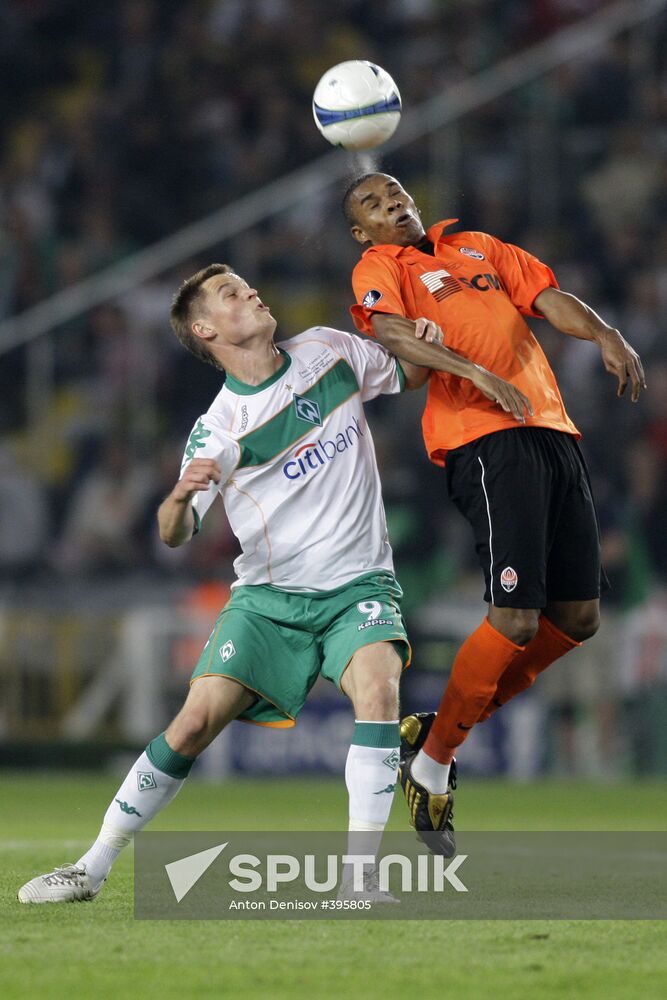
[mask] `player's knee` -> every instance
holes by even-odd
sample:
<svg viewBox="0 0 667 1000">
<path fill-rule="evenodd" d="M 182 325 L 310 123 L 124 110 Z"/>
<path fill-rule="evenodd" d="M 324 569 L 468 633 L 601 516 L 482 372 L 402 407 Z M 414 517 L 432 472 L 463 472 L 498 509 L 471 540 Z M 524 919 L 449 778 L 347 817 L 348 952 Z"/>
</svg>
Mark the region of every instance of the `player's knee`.
<svg viewBox="0 0 667 1000">
<path fill-rule="evenodd" d="M 355 714 L 358 718 L 370 721 L 383 721 L 398 718 L 399 690 L 399 676 L 385 676 L 371 677 L 356 694 L 354 701 Z"/>
<path fill-rule="evenodd" d="M 167 732 L 167 740 L 172 749 L 186 756 L 197 756 L 208 744 L 211 725 L 208 712 L 202 706 L 190 706 L 186 705 L 175 719 Z"/>
<path fill-rule="evenodd" d="M 539 622 L 539 613 L 533 610 L 521 609 L 493 609 L 497 611 L 502 610 L 502 615 L 490 616 L 491 624 L 517 646 L 525 646 L 533 639 L 537 631 Z"/>
<path fill-rule="evenodd" d="M 568 635 L 577 642 L 583 642 L 595 635 L 600 626 L 600 613 L 597 607 L 591 608 L 582 608 L 573 619 L 566 630 Z"/>
</svg>

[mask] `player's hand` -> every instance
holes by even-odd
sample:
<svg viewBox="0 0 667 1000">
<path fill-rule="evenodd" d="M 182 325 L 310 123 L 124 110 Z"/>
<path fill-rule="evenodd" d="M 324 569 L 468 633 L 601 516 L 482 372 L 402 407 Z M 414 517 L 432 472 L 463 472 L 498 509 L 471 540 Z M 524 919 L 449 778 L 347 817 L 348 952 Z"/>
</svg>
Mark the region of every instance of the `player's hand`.
<svg viewBox="0 0 667 1000">
<path fill-rule="evenodd" d="M 438 324 L 424 317 L 420 317 L 415 322 L 415 331 L 414 335 L 416 339 L 421 339 L 429 343 L 444 344 L 444 335 L 442 330 Z"/>
<path fill-rule="evenodd" d="M 623 396 L 629 380 L 631 384 L 631 401 L 636 403 L 642 390 L 647 388 L 643 367 L 639 356 L 617 330 L 609 328 L 599 340 L 603 363 L 607 371 L 618 378 L 617 397 Z"/>
<path fill-rule="evenodd" d="M 172 498 L 179 502 L 188 502 L 196 492 L 207 490 L 211 482 L 219 483 L 221 476 L 221 468 L 214 459 L 193 459 L 186 468 L 181 478 L 172 491 Z"/>
<path fill-rule="evenodd" d="M 473 384 L 489 399 L 494 401 L 521 423 L 525 422 L 526 413 L 532 416 L 533 410 L 529 399 L 511 383 L 493 374 L 480 366 L 475 366 L 476 372 L 470 377 Z"/>
</svg>

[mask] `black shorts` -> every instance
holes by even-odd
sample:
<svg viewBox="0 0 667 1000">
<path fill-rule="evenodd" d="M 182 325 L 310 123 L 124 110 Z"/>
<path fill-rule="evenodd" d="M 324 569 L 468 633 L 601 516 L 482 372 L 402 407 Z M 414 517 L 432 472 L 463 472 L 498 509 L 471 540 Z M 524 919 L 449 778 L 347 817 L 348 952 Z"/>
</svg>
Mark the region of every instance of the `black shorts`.
<svg viewBox="0 0 667 1000">
<path fill-rule="evenodd" d="M 599 530 L 587 469 L 575 437 L 549 428 L 510 428 L 486 435 L 447 454 L 446 471 L 450 497 L 472 526 L 478 557 L 486 577 L 485 600 L 497 606 L 530 609 L 543 609 L 549 601 L 583 601 L 597 598 L 607 582 L 601 567 Z"/>
</svg>

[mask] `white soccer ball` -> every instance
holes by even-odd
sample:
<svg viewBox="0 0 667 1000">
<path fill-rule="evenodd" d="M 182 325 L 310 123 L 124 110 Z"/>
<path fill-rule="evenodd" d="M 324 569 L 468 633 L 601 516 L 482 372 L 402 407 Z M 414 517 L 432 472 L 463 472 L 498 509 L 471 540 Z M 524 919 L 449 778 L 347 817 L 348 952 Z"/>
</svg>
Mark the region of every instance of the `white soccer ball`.
<svg viewBox="0 0 667 1000">
<path fill-rule="evenodd" d="M 368 61 L 346 61 L 331 68 L 322 76 L 315 89 L 313 99 L 313 112 L 317 128 L 331 144 L 353 151 L 366 150 L 382 144 L 392 136 L 399 122 L 401 114 L 401 98 L 397 87 L 392 78 L 384 69 Z"/>
</svg>

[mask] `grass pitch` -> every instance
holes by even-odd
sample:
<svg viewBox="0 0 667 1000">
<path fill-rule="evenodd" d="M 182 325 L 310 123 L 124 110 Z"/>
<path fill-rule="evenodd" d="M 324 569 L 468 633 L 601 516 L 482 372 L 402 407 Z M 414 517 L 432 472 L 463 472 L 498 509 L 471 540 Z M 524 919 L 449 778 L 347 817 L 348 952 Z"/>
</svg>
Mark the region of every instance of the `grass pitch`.
<svg viewBox="0 0 667 1000">
<path fill-rule="evenodd" d="M 27 879 L 66 861 L 76 860 L 96 834 L 102 814 L 118 784 L 115 778 L 80 775 L 24 776 L 4 775 L 0 803 L 0 996 L 5 1000 L 39 997 L 45 1000 L 143 998 L 269 998 L 297 1000 L 409 1000 L 453 997 L 457 1000 L 583 998 L 626 1000 L 657 997 L 667 977 L 667 927 L 661 922 L 564 921 L 374 922 L 138 922 L 133 919 L 131 851 L 121 856 L 103 893 L 93 904 L 29 907 L 17 903 L 15 891 Z M 667 830 L 667 797 L 660 783 L 605 785 L 542 782 L 528 785 L 469 781 L 457 796 L 457 826 L 469 829 Z M 192 781 L 150 828 L 155 830 L 334 829 L 345 826 L 346 794 L 342 780 L 288 781 L 268 779 L 215 784 Z M 389 828 L 406 829 L 406 813 L 398 796 Z"/>
</svg>

